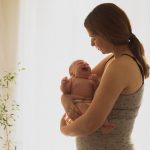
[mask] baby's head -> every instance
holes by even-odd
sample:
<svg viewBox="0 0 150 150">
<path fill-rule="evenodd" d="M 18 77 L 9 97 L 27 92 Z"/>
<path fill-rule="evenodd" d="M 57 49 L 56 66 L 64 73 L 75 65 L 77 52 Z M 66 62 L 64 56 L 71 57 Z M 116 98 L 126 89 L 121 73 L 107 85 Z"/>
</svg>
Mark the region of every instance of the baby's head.
<svg viewBox="0 0 150 150">
<path fill-rule="evenodd" d="M 79 77 L 83 78 L 82 77 L 84 78 L 85 77 L 87 77 L 91 75 L 91 68 L 88 63 L 83 60 L 77 60 L 75 61 L 70 65 L 69 70 L 70 76 Z"/>
</svg>

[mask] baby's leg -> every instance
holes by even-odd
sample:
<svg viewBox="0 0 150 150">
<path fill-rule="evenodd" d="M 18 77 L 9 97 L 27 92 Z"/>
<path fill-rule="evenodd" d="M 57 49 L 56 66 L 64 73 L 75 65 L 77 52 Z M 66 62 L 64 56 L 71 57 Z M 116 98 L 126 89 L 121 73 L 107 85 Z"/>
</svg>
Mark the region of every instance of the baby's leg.
<svg viewBox="0 0 150 150">
<path fill-rule="evenodd" d="M 86 113 L 85 112 L 88 108 L 90 103 L 80 103 L 82 102 L 74 104 L 78 107 L 82 114 Z M 73 121 L 66 113 L 65 118 L 65 120 L 67 125 L 73 122 Z"/>
<path fill-rule="evenodd" d="M 76 103 L 77 108 L 78 107 L 82 114 L 84 114 L 88 108 L 90 104 L 91 103 Z"/>
<path fill-rule="evenodd" d="M 65 113 L 65 118 L 64 118 L 66 122 L 67 126 L 68 125 L 74 121 L 66 114 L 68 113 Z"/>
</svg>

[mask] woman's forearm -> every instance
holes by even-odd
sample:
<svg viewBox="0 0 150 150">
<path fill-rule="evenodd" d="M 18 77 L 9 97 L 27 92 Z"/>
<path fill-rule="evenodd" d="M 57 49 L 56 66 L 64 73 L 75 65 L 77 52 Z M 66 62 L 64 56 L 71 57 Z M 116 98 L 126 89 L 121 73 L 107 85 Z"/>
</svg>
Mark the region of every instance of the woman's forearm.
<svg viewBox="0 0 150 150">
<path fill-rule="evenodd" d="M 65 125 L 64 119 L 61 120 L 61 127 L 60 129 L 63 134 L 69 136 L 85 136 L 91 133 L 92 133 L 92 131 L 89 125 L 89 122 L 87 118 L 85 118 L 87 117 L 83 115 L 81 116 L 72 123 L 68 125 Z"/>
</svg>

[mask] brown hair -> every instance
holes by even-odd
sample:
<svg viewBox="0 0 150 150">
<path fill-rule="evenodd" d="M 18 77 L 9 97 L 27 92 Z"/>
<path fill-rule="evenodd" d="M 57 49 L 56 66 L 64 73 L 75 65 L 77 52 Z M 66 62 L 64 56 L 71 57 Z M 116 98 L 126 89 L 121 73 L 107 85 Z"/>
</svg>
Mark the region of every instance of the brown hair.
<svg viewBox="0 0 150 150">
<path fill-rule="evenodd" d="M 115 45 L 127 45 L 130 47 L 129 48 L 133 54 L 140 63 L 143 69 L 143 72 L 146 79 L 149 75 L 149 66 L 146 62 L 145 58 L 144 49 L 142 45 L 136 36 L 132 33 L 132 29 L 130 23 L 130 22 L 127 16 L 123 10 L 114 4 L 112 3 L 104 3 L 95 7 L 89 14 L 86 18 L 84 24 L 85 27 L 94 34 L 102 37 L 110 42 Z"/>
</svg>

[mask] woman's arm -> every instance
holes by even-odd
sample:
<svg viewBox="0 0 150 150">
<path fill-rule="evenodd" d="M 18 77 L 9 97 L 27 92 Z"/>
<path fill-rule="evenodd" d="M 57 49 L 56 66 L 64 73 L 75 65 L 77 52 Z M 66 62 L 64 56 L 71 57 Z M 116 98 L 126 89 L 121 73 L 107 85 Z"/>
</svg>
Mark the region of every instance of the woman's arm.
<svg viewBox="0 0 150 150">
<path fill-rule="evenodd" d="M 60 126 L 60 129 L 63 134 L 71 136 L 84 136 L 89 134 L 95 131 L 103 125 L 107 117 L 111 111 L 117 99 L 122 91 L 126 88 L 128 84 L 127 81 L 128 81 L 127 76 L 127 65 L 123 65 L 125 64 L 119 62 L 116 60 L 111 63 L 104 72 L 100 83 L 98 88 L 93 99 L 91 104 L 88 109 L 83 115 L 78 118 L 71 124 L 67 126 L 66 126 L 63 118 L 62 118 Z"/>
</svg>

